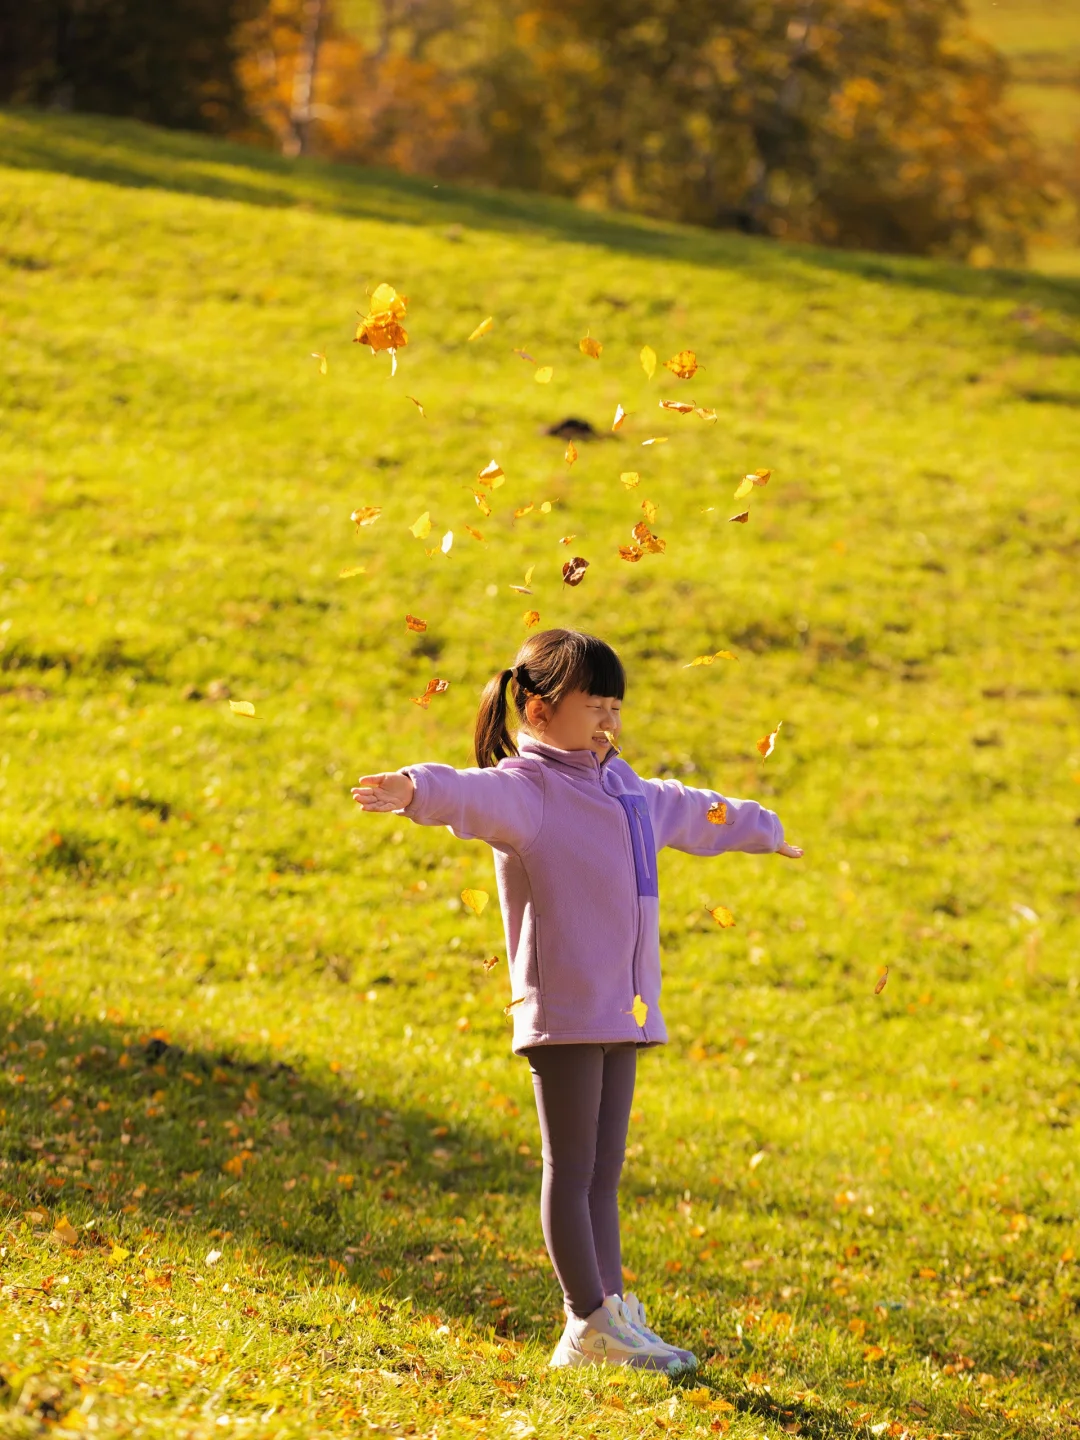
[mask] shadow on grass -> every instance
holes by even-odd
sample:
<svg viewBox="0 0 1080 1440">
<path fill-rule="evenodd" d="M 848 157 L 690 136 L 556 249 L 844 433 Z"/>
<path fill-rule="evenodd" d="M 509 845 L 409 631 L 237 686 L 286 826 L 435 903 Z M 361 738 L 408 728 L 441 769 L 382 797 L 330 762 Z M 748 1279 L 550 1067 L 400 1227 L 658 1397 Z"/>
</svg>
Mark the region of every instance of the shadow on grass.
<svg viewBox="0 0 1080 1440">
<path fill-rule="evenodd" d="M 983 299 L 1014 299 L 1021 290 L 1026 298 L 1080 315 L 1080 280 L 1003 269 L 977 270 L 960 264 L 790 244 L 582 208 L 569 201 L 517 191 L 462 187 L 415 176 L 312 159 L 290 160 L 275 153 L 206 136 L 154 128 L 135 121 L 12 110 L 0 112 L 3 165 L 52 172 L 133 188 L 153 188 L 275 208 L 297 208 L 413 226 L 453 225 L 529 235 L 719 269 L 747 268 L 766 282 L 807 287 L 816 271 Z"/>
</svg>

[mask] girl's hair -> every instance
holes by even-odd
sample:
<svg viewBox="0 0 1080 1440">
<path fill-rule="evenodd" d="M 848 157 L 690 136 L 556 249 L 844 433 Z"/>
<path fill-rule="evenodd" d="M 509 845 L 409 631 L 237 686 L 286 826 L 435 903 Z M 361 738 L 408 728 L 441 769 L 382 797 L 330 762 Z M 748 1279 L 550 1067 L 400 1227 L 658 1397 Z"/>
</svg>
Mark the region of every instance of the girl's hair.
<svg viewBox="0 0 1080 1440">
<path fill-rule="evenodd" d="M 518 753 L 508 727 L 507 687 L 518 715 L 524 718 L 526 699 L 536 694 L 554 705 L 567 693 L 577 689 L 593 695 L 623 698 L 625 691 L 625 674 L 619 657 L 609 645 L 592 635 L 564 629 L 551 629 L 531 635 L 520 647 L 513 665 L 495 675 L 484 689 L 477 717 L 474 742 L 477 765 L 482 768 L 494 767 L 500 760 Z"/>
</svg>

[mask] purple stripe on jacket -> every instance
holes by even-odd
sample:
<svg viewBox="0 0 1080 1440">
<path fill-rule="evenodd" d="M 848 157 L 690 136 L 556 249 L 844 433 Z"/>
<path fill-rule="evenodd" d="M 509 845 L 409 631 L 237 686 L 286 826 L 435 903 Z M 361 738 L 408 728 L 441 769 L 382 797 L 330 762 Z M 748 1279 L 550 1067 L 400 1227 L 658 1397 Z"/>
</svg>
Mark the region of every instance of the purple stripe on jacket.
<svg viewBox="0 0 1080 1440">
<path fill-rule="evenodd" d="M 675 780 L 642 780 L 625 761 L 612 754 L 601 762 L 591 750 L 565 751 L 522 734 L 517 742 L 520 754 L 491 768 L 458 770 L 435 762 L 402 767 L 416 787 L 412 801 L 400 813 L 420 824 L 444 825 L 460 839 L 484 839 L 494 851 L 511 981 L 514 1054 L 531 1045 L 577 1042 L 663 1044 L 669 1036 L 659 1006 L 661 982 L 656 851 L 668 846 L 705 857 L 731 851 L 772 854 L 784 840 L 779 817 L 752 800 L 729 800 L 714 791 L 688 787 Z M 713 825 L 705 816 L 718 800 L 727 805 L 727 825 Z M 644 1026 L 638 1026 L 631 1009 L 638 993 L 649 1007 Z"/>
</svg>

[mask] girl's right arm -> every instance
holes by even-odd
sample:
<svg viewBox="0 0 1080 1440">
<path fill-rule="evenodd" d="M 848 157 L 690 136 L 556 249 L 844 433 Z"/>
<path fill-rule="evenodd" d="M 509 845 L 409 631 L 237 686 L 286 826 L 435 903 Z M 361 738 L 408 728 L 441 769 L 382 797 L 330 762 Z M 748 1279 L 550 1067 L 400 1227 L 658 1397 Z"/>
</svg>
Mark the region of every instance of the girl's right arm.
<svg viewBox="0 0 1080 1440">
<path fill-rule="evenodd" d="M 515 759 L 497 767 L 457 770 L 451 766 L 429 763 L 408 766 L 399 771 L 364 775 L 350 793 L 363 810 L 400 813 L 419 824 L 445 825 L 460 839 L 479 839 L 520 852 L 528 847 L 539 831 L 543 808 L 542 776 L 535 764 Z"/>
</svg>

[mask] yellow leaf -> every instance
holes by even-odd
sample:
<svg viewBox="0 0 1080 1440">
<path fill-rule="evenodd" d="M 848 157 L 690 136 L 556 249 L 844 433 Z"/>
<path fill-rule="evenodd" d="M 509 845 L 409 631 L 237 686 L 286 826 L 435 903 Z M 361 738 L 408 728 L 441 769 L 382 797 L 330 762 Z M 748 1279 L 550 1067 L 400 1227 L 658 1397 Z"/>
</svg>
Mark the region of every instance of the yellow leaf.
<svg viewBox="0 0 1080 1440">
<path fill-rule="evenodd" d="M 366 567 L 362 566 L 346 567 L 339 571 L 338 578 L 343 579 L 352 578 L 358 575 L 366 573 Z"/>
<path fill-rule="evenodd" d="M 466 909 L 479 916 L 487 905 L 489 897 L 486 891 L 479 889 L 471 889 L 467 888 L 461 892 L 461 900 Z"/>
<path fill-rule="evenodd" d="M 636 1023 L 640 1026 L 644 1026 L 646 1020 L 648 1015 L 649 1007 L 639 994 L 635 994 L 631 1011 Z"/>
<path fill-rule="evenodd" d="M 645 515 L 646 521 L 650 524 L 655 520 L 658 513 L 658 506 L 652 501 L 646 499 L 641 502 L 641 509 Z"/>
<path fill-rule="evenodd" d="M 472 491 L 475 502 L 484 516 L 490 516 L 492 512 L 490 504 L 484 494 L 480 492 Z"/>
<path fill-rule="evenodd" d="M 371 525 L 375 523 L 382 513 L 382 507 L 372 506 L 364 506 L 355 508 L 349 517 L 358 527 Z"/>
<path fill-rule="evenodd" d="M 129 1258 L 131 1253 L 129 1250 L 119 1245 L 114 1242 L 111 1252 L 108 1258 L 110 1264 L 119 1264 Z"/>
<path fill-rule="evenodd" d="M 572 440 L 568 441 L 564 455 L 565 462 L 568 466 L 572 466 L 578 457 L 578 451 Z"/>
<path fill-rule="evenodd" d="M 713 654 L 699 656 L 681 668 L 688 668 L 711 665 L 718 659 L 738 661 L 738 657 L 729 650 L 719 650 Z"/>
<path fill-rule="evenodd" d="M 666 368 L 681 379 L 691 379 L 699 368 L 695 352 L 688 350 L 684 350 L 664 362 Z"/>
<path fill-rule="evenodd" d="M 327 374 L 328 366 L 325 354 L 318 352 L 312 352 L 311 358 L 316 358 L 319 362 L 319 373 L 324 376 Z"/>
<path fill-rule="evenodd" d="M 504 476 L 504 471 L 496 460 L 492 459 L 478 473 L 477 478 L 482 481 L 492 480 L 496 478 Z"/>
<path fill-rule="evenodd" d="M 246 717 L 254 717 L 255 713 L 255 708 L 252 702 L 236 700 L 229 700 L 230 708 L 234 714 Z"/>
<path fill-rule="evenodd" d="M 682 402 L 670 400 L 661 400 L 659 403 L 660 408 L 673 411 L 680 414 L 685 414 L 693 412 L 696 409 L 692 402 Z"/>
<path fill-rule="evenodd" d="M 416 538 L 425 538 L 430 532 L 432 526 L 429 512 L 425 510 L 409 528 Z"/>
<path fill-rule="evenodd" d="M 553 366 L 540 366 L 536 371 L 534 376 L 536 383 L 543 384 L 548 384 L 552 378 L 553 374 Z"/>
<path fill-rule="evenodd" d="M 424 408 L 420 401 L 410 395 L 405 396 L 419 411 L 422 417 L 426 419 Z"/>
<path fill-rule="evenodd" d="M 489 316 L 478 324 L 477 326 L 469 336 L 468 341 L 475 341 L 491 331 L 493 327 L 493 317 Z"/>
<path fill-rule="evenodd" d="M 483 543 L 484 538 L 481 532 L 466 524 L 463 527 L 470 536 L 479 542 Z"/>
<path fill-rule="evenodd" d="M 627 414 L 621 404 L 617 404 L 612 426 L 611 427 L 612 431 L 616 431 L 621 427 L 625 420 Z"/>
<path fill-rule="evenodd" d="M 526 505 L 515 509 L 514 512 L 514 519 L 521 518 L 530 513 L 534 510 L 534 504 L 531 502 Z"/>
<path fill-rule="evenodd" d="M 755 1169 L 761 1164 L 765 1157 L 765 1151 L 759 1150 L 752 1155 L 748 1161 L 748 1165 L 751 1170 Z"/>
<path fill-rule="evenodd" d="M 638 472 L 625 472 L 619 475 L 621 481 L 627 489 L 634 488 L 639 484 L 640 477 Z"/>
<path fill-rule="evenodd" d="M 405 617 L 405 622 L 408 630 L 412 632 L 423 632 L 427 630 L 428 626 L 426 621 L 407 613 Z"/>
<path fill-rule="evenodd" d="M 400 323 L 405 314 L 407 301 L 406 297 L 397 295 L 393 287 L 381 283 L 370 297 L 368 314 L 359 321 L 354 338 L 355 343 L 367 344 L 374 353 L 381 350 L 390 350 L 392 357 L 393 372 L 396 368 L 396 349 L 405 346 L 408 342 L 407 334 Z"/>
<path fill-rule="evenodd" d="M 532 582 L 532 578 L 535 570 L 535 564 L 530 566 L 525 573 L 524 579 L 524 583 L 529 586 Z"/>
<path fill-rule="evenodd" d="M 529 610 L 525 612 L 523 617 L 525 628 L 530 629 L 539 624 L 540 620 L 540 612 L 533 610 Z"/>
<path fill-rule="evenodd" d="M 771 476 L 771 470 L 758 470 L 744 476 L 734 494 L 735 499 L 741 499 L 750 494 L 754 487 L 767 484 Z"/>
<path fill-rule="evenodd" d="M 756 748 L 765 760 L 773 753 L 778 732 L 781 727 L 783 722 L 781 720 L 773 731 L 756 743 Z"/>
<path fill-rule="evenodd" d="M 669 437 L 663 436 L 665 437 L 652 437 L 644 439 L 641 443 L 644 446 L 651 446 L 659 444 L 667 443 Z"/>
<path fill-rule="evenodd" d="M 640 351 L 640 361 L 648 379 L 652 379 L 655 372 L 657 360 L 656 352 L 649 346 L 645 344 Z"/>
<path fill-rule="evenodd" d="M 715 422 L 718 418 L 716 409 L 707 407 L 695 407 L 694 414 L 704 420 Z"/>
<path fill-rule="evenodd" d="M 86 1414 L 78 1409 L 73 1409 L 55 1423 L 59 1431 L 74 1432 L 85 1432 L 88 1427 L 88 1420 Z"/>
<path fill-rule="evenodd" d="M 511 1000 L 504 1008 L 503 1014 L 509 1016 L 514 1006 L 521 1003 L 526 997 L 522 996 Z"/>
<path fill-rule="evenodd" d="M 603 348 L 602 343 L 588 335 L 579 341 L 579 348 L 582 353 L 587 356 L 594 359 L 599 359 Z"/>
<path fill-rule="evenodd" d="M 634 540 L 644 553 L 653 554 L 658 554 L 666 552 L 666 541 L 654 535 L 645 522 L 641 521 L 634 526 L 631 533 Z"/>
<path fill-rule="evenodd" d="M 546 514 L 551 513 L 552 507 L 552 501 L 543 501 L 539 508 L 541 513 Z"/>
<path fill-rule="evenodd" d="M 615 750 L 617 754 L 621 754 L 621 748 L 618 744 L 616 734 L 611 730 L 605 729 L 602 731 L 610 746 Z"/>
<path fill-rule="evenodd" d="M 52 1234 L 52 1238 L 56 1239 L 68 1246 L 74 1247 L 78 1240 L 78 1233 L 66 1217 L 62 1217 L 55 1225 Z"/>
<path fill-rule="evenodd" d="M 729 928 L 735 925 L 736 922 L 733 913 L 727 908 L 721 905 L 707 911 L 721 928 Z"/>
</svg>

